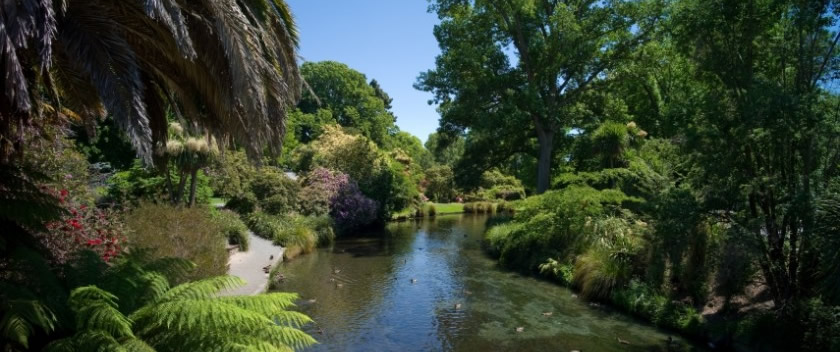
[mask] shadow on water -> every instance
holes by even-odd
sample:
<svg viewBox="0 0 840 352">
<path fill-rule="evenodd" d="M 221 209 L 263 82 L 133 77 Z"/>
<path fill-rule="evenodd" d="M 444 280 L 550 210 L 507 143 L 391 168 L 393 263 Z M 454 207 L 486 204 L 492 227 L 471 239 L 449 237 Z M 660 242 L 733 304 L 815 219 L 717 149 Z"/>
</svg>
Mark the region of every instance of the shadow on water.
<svg viewBox="0 0 840 352">
<path fill-rule="evenodd" d="M 669 345 L 667 333 L 610 310 L 592 307 L 577 298 L 572 291 L 548 282 L 502 270 L 480 249 L 486 216 L 455 215 L 390 224 L 380 233 L 337 241 L 332 248 L 322 249 L 285 264 L 281 269 L 286 277 L 279 290 L 300 293 L 299 309 L 317 322 L 305 329 L 321 343 L 309 349 L 316 351 L 569 351 L 700 351 L 684 340 L 674 337 L 674 343 Z M 620 343 L 619 338 L 629 343 Z"/>
</svg>

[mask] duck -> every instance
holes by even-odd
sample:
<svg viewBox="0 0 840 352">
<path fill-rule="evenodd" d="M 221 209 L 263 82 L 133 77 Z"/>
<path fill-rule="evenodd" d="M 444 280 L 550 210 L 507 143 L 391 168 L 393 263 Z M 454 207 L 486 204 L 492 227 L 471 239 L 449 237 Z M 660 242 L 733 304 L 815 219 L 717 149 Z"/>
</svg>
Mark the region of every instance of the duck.
<svg viewBox="0 0 840 352">
<path fill-rule="evenodd" d="M 316 303 L 317 300 L 314 298 L 310 299 L 306 301 L 311 304 Z"/>
<path fill-rule="evenodd" d="M 343 284 L 341 283 L 337 283 L 336 286 L 338 288 L 342 288 L 343 286 Z"/>
<path fill-rule="evenodd" d="M 466 295 L 472 295 L 472 292 L 468 290 L 464 289 L 466 290 L 463 290 L 463 293 Z"/>
<path fill-rule="evenodd" d="M 617 341 L 621 344 L 630 345 L 630 342 L 627 340 L 625 340 L 619 337 L 617 337 Z"/>
<path fill-rule="evenodd" d="M 269 260 L 273 260 L 274 259 L 274 255 L 270 255 L 270 256 Z"/>
<path fill-rule="evenodd" d="M 518 327 L 514 330 L 519 333 L 520 333 L 524 331 L 524 327 Z"/>
<path fill-rule="evenodd" d="M 341 269 L 334 269 L 333 272 L 335 274 L 339 274 L 341 271 Z"/>
<path fill-rule="evenodd" d="M 412 279 L 411 277 L 410 282 L 413 284 L 417 282 L 417 279 L 413 278 Z"/>
<path fill-rule="evenodd" d="M 548 317 L 552 316 L 553 314 L 553 312 L 543 312 L 542 315 Z"/>
<path fill-rule="evenodd" d="M 459 310 L 460 309 L 462 305 L 460 303 L 456 303 L 454 307 L 455 310 Z"/>
</svg>

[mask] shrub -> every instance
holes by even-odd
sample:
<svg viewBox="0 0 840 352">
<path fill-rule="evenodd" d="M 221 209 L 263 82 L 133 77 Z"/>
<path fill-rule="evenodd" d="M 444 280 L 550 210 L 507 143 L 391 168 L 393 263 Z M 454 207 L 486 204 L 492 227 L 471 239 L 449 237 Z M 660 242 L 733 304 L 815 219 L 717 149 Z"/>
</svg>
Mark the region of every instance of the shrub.
<svg viewBox="0 0 840 352">
<path fill-rule="evenodd" d="M 221 229 L 223 234 L 227 237 L 229 244 L 237 244 L 240 251 L 247 251 L 249 247 L 249 239 L 248 228 L 245 224 L 235 212 L 228 210 L 213 210 L 211 213 L 213 219 Z"/>
<path fill-rule="evenodd" d="M 433 217 L 436 216 L 437 211 L 435 206 L 433 204 L 429 204 L 427 208 L 427 213 L 429 217 Z"/>
<path fill-rule="evenodd" d="M 697 337 L 702 335 L 702 329 L 703 319 L 697 310 L 690 306 L 677 301 L 670 300 L 655 289 L 636 280 L 631 280 L 627 286 L 613 291 L 611 297 L 614 305 L 631 314 L 652 322 L 657 326 L 676 330 L 689 335 Z"/>
<path fill-rule="evenodd" d="M 473 202 L 469 203 L 465 203 L 463 208 L 464 213 L 476 213 L 476 203 L 471 203 Z"/>
<path fill-rule="evenodd" d="M 254 212 L 247 215 L 245 221 L 249 229 L 256 235 L 262 238 L 273 241 L 281 230 L 281 225 L 279 222 L 279 218 L 262 212 Z"/>
<path fill-rule="evenodd" d="M 262 201 L 260 206 L 261 210 L 269 214 L 280 215 L 287 214 L 297 210 L 296 202 L 297 200 L 295 195 L 285 194 L 275 194 Z"/>
<path fill-rule="evenodd" d="M 507 236 L 499 237 L 493 246 L 502 264 L 515 269 L 531 271 L 538 270 L 539 265 L 547 262 L 550 257 L 561 262 L 572 261 L 578 255 L 582 254 L 593 242 L 593 221 L 613 213 L 620 213 L 620 205 L 629 198 L 619 191 L 611 190 L 599 191 L 589 187 L 574 186 L 560 191 L 552 191 L 521 201 L 513 218 L 510 232 Z M 478 207 L 487 207 L 483 204 Z"/>
<path fill-rule="evenodd" d="M 300 188 L 299 184 L 285 175 L 281 170 L 269 167 L 264 167 L 256 176 L 252 182 L 250 187 L 251 191 L 255 196 L 262 210 L 271 214 L 280 215 L 293 211 L 297 209 L 297 198 Z"/>
<path fill-rule="evenodd" d="M 228 151 L 213 159 L 208 171 L 208 176 L 210 176 L 210 184 L 216 194 L 228 199 L 238 195 L 249 191 L 251 182 L 257 174 L 257 171 L 250 162 L 244 152 L 239 150 L 235 151 Z"/>
<path fill-rule="evenodd" d="M 547 262 L 539 266 L 540 273 L 556 280 L 562 285 L 569 286 L 572 284 L 574 275 L 574 267 L 570 264 L 564 264 L 556 260 L 549 258 Z"/>
<path fill-rule="evenodd" d="M 335 237 L 334 225 L 332 219 L 328 216 L 309 216 L 301 217 L 301 221 L 305 224 L 305 226 L 315 231 L 318 239 L 317 242 L 318 246 L 323 246 L 332 243 Z"/>
<path fill-rule="evenodd" d="M 430 195 L 436 202 L 448 202 L 454 197 L 455 193 L 454 174 L 451 167 L 444 165 L 429 168 L 425 173 L 425 177 L 426 189 L 425 193 Z"/>
<path fill-rule="evenodd" d="M 377 220 L 377 203 L 362 194 L 354 182 L 351 181 L 342 188 L 341 188 L 332 201 L 330 215 L 334 221 L 339 232 L 345 232 L 353 230 L 372 223 Z"/>
<path fill-rule="evenodd" d="M 125 230 L 122 221 L 122 214 L 110 209 L 101 209 L 80 203 L 71 197 L 69 191 L 63 189 L 56 192 L 55 197 L 58 202 L 66 211 L 60 220 L 50 222 L 45 225 L 47 232 L 37 235 L 39 240 L 51 254 L 51 259 L 58 263 L 65 263 L 76 252 L 83 249 L 91 250 L 100 256 L 106 262 L 118 255 L 125 240 Z"/>
<path fill-rule="evenodd" d="M 148 203 L 143 203 L 128 215 L 126 224 L 129 229 L 129 243 L 132 248 L 149 248 L 154 250 L 155 256 L 159 258 L 170 257 L 184 258 L 196 264 L 196 269 L 188 275 L 186 279 L 195 279 L 204 278 L 226 274 L 228 257 L 223 229 L 210 215 L 210 209 L 203 207 L 188 208 Z"/>
<path fill-rule="evenodd" d="M 256 197 L 253 193 L 249 192 L 244 192 L 230 198 L 225 205 L 225 207 L 238 213 L 244 216 L 252 213 L 258 210 L 258 201 Z"/>
</svg>

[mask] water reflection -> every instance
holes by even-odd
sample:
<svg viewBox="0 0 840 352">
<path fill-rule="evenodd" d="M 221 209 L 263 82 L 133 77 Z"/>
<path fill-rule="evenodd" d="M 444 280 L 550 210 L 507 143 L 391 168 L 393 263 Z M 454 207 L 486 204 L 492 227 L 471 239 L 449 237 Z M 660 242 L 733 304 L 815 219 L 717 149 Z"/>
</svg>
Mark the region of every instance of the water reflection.
<svg viewBox="0 0 840 352">
<path fill-rule="evenodd" d="M 446 216 L 431 220 L 390 224 L 381 234 L 339 241 L 334 246 L 286 263 L 282 269 L 287 278 L 280 290 L 298 292 L 301 296 L 300 309 L 318 322 L 306 329 L 321 343 L 310 349 L 318 351 L 570 351 L 689 351 L 694 349 L 680 339 L 668 350 L 667 334 L 619 314 L 602 309 L 593 308 L 573 296 L 571 291 L 550 283 L 502 270 L 482 252 L 481 243 L 486 218 L 481 216 Z M 618 343 L 619 338 L 629 341 L 630 345 Z"/>
</svg>

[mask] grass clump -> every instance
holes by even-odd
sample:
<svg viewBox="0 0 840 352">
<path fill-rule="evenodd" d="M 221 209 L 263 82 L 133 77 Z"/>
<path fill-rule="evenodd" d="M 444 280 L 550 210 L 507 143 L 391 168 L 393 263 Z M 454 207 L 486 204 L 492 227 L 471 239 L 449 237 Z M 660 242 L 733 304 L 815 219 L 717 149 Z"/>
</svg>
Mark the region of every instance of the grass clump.
<svg viewBox="0 0 840 352">
<path fill-rule="evenodd" d="M 240 251 L 247 251 L 249 247 L 249 238 L 247 225 L 241 220 L 239 215 L 232 211 L 228 210 L 217 210 L 213 209 L 210 213 L 212 218 L 221 229 L 222 233 L 228 240 L 228 244 L 237 245 Z"/>
</svg>

